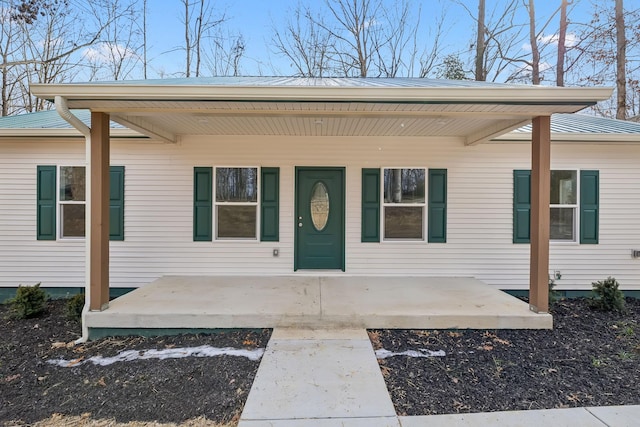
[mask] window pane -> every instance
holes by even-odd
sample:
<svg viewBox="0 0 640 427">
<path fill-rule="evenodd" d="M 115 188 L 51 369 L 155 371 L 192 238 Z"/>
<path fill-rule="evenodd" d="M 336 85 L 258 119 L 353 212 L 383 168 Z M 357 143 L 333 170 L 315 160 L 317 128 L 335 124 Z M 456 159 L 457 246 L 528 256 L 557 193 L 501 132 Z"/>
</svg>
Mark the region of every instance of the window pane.
<svg viewBox="0 0 640 427">
<path fill-rule="evenodd" d="M 384 203 L 425 203 L 425 169 L 384 169 Z"/>
<path fill-rule="evenodd" d="M 551 171 L 551 193 L 550 204 L 577 204 L 577 171 Z"/>
<path fill-rule="evenodd" d="M 384 237 L 388 239 L 423 239 L 423 207 L 384 207 Z"/>
<path fill-rule="evenodd" d="M 217 206 L 217 238 L 256 238 L 256 206 L 235 206 Z"/>
<path fill-rule="evenodd" d="M 61 205 L 62 219 L 62 224 L 61 237 L 85 237 L 85 204 L 65 204 Z"/>
<path fill-rule="evenodd" d="M 216 201 L 221 202 L 257 202 L 257 168 L 216 168 Z"/>
<path fill-rule="evenodd" d="M 60 201 L 85 201 L 85 167 L 60 167 Z"/>
<path fill-rule="evenodd" d="M 550 213 L 550 240 L 565 240 L 574 241 L 574 228 L 575 208 L 551 208 Z"/>
</svg>

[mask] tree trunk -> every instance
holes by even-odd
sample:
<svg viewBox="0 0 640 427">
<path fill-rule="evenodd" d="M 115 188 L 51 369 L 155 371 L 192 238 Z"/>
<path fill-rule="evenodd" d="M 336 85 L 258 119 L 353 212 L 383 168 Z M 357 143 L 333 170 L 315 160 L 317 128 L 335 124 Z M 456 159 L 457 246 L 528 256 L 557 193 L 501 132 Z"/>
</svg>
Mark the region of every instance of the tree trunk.
<svg viewBox="0 0 640 427">
<path fill-rule="evenodd" d="M 485 0 L 479 0 L 478 7 L 477 32 L 475 67 L 475 80 L 480 81 L 486 81 L 486 75 L 484 67 L 485 47 Z"/>
<path fill-rule="evenodd" d="M 147 50 L 148 46 L 147 45 L 147 0 L 143 0 L 143 76 L 146 81 L 147 77 L 147 71 L 148 65 Z"/>
<path fill-rule="evenodd" d="M 556 81 L 556 85 L 561 87 L 564 86 L 564 76 L 565 72 L 564 68 L 566 51 L 566 47 L 567 17 L 567 8 L 570 3 L 569 0 L 561 0 L 559 31 L 558 41 L 557 60 Z"/>
<path fill-rule="evenodd" d="M 532 53 L 532 82 L 535 86 L 540 84 L 540 55 L 537 42 L 537 38 L 535 22 L 535 9 L 534 0 L 529 0 L 528 4 L 529 18 L 530 42 Z"/>
<path fill-rule="evenodd" d="M 615 5 L 616 44 L 616 64 L 617 68 L 616 73 L 617 102 L 616 111 L 616 118 L 622 120 L 626 120 L 626 48 L 625 25 L 623 7 L 623 0 L 616 0 Z"/>
<path fill-rule="evenodd" d="M 184 0 L 185 10 L 185 40 L 186 62 L 186 70 L 185 77 L 190 77 L 191 57 L 191 50 L 190 29 L 190 25 L 189 11 L 190 7 L 189 0 Z"/>
</svg>

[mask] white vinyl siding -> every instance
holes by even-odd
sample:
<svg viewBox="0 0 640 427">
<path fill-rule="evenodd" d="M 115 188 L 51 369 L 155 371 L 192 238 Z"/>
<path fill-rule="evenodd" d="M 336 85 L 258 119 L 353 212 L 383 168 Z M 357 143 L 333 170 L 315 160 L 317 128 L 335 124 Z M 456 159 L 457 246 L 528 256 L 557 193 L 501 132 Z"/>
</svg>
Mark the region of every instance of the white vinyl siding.
<svg viewBox="0 0 640 427">
<path fill-rule="evenodd" d="M 111 241 L 111 287 L 138 287 L 164 275 L 217 275 L 252 274 L 259 275 L 314 274 L 318 272 L 293 271 L 293 259 L 295 166 L 338 166 L 346 168 L 346 272 L 325 274 L 382 275 L 472 276 L 503 289 L 528 289 L 529 245 L 512 244 L 513 169 L 530 169 L 530 143 L 465 145 L 461 139 L 444 138 L 352 137 L 314 137 L 192 136 L 183 138 L 180 144 L 166 144 L 113 141 L 110 162 L 127 167 L 125 241 Z M 640 159 L 640 145 L 553 144 L 551 169 L 564 170 L 594 169 L 600 171 L 600 237 L 598 245 L 551 245 L 550 269 L 562 272 L 559 289 L 590 289 L 590 283 L 613 275 L 625 289 L 640 289 L 640 260 L 630 258 L 630 249 L 640 249 Z M 84 164 L 85 144 L 80 141 L 0 142 L 0 287 L 42 282 L 43 286 L 84 286 L 85 240 L 36 241 L 36 166 L 43 164 Z M 361 243 L 361 169 L 413 164 L 422 158 L 430 167 L 448 170 L 447 245 L 431 245 L 421 241 Z M 261 242 L 256 240 L 193 242 L 193 167 L 205 164 L 280 167 L 280 242 Z M 279 257 L 273 257 L 273 249 L 279 249 Z"/>
</svg>

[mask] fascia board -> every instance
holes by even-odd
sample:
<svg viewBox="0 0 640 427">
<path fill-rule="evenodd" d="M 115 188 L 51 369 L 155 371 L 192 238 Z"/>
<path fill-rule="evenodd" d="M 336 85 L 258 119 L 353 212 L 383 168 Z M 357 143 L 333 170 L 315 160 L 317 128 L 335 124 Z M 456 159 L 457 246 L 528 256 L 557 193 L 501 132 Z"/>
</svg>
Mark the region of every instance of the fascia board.
<svg viewBox="0 0 640 427">
<path fill-rule="evenodd" d="M 417 103 L 485 103 L 542 104 L 549 105 L 573 103 L 589 105 L 610 98 L 613 89 L 607 87 L 589 88 L 573 88 L 536 86 L 508 87 L 493 87 L 417 88 L 405 87 L 397 88 L 363 87 L 273 86 L 254 86 L 166 85 L 80 84 L 32 84 L 31 89 L 32 93 L 39 98 L 52 99 L 56 96 L 62 96 L 73 101 L 84 100 L 110 99 L 123 100 L 224 100 L 247 101 L 343 101 L 366 102 Z"/>
</svg>

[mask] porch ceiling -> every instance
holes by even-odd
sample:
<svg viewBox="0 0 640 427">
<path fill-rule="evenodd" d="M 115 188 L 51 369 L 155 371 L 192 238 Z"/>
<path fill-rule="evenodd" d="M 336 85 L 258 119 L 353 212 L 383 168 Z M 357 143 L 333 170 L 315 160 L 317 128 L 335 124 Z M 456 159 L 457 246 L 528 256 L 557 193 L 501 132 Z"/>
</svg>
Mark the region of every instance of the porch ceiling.
<svg viewBox="0 0 640 427">
<path fill-rule="evenodd" d="M 550 115 L 558 112 L 573 113 L 610 95 L 610 88 L 562 88 L 466 83 L 441 85 L 421 79 L 412 80 L 413 87 L 406 80 L 378 79 L 333 80 L 342 86 L 322 86 L 311 80 L 297 80 L 293 82 L 269 82 L 276 85 L 226 85 L 217 80 L 210 84 L 189 84 L 188 78 L 173 84 L 162 82 L 118 82 L 93 84 L 33 85 L 32 92 L 43 99 L 64 98 L 69 108 L 109 113 L 114 121 L 151 137 L 174 143 L 182 135 L 281 135 L 304 136 L 433 136 L 460 137 L 467 145 L 483 142 L 528 123 L 533 117 Z"/>
</svg>

